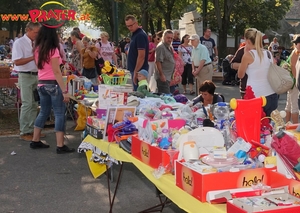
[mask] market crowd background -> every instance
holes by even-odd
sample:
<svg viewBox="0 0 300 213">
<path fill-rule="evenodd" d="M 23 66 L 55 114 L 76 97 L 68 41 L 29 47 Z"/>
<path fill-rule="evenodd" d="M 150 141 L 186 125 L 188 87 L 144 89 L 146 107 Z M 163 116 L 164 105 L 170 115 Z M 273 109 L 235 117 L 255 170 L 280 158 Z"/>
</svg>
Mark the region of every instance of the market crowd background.
<svg viewBox="0 0 300 213">
<path fill-rule="evenodd" d="M 296 34 L 300 29 L 291 22 L 297 22 L 299 17 L 298 13 L 292 14 L 291 7 L 295 11 L 299 11 L 299 0 L 253 0 L 249 1 L 231 0 L 80 0 L 58 0 L 69 9 L 73 9 L 83 14 L 89 13 L 91 18 L 91 22 L 85 24 L 93 28 L 97 28 L 108 32 L 116 43 L 121 38 L 128 36 L 128 31 L 123 21 L 126 14 L 133 14 L 137 16 L 145 32 L 153 34 L 164 29 L 178 29 L 178 20 L 182 17 L 183 13 L 196 10 L 201 14 L 203 23 L 218 34 L 218 48 L 220 57 L 224 57 L 229 53 L 226 44 L 227 35 L 234 36 L 236 41 L 236 48 L 238 47 L 240 38 L 245 28 L 250 27 L 255 27 L 269 36 L 270 40 L 277 35 L 280 44 L 284 44 L 287 49 L 290 45 L 290 39 L 289 34 Z M 15 0 L 1 0 L 0 14 L 9 14 L 7 13 L 19 14 L 28 13 L 28 9 L 39 8 L 46 0 L 25 0 L 21 1 Z M 24 34 L 26 22 L 16 21 L 3 22 L 0 18 L 0 29 L 5 28 L 10 31 L 10 38 L 15 38 L 19 32 Z M 65 23 L 64 28 L 79 25 L 73 21 Z"/>
</svg>

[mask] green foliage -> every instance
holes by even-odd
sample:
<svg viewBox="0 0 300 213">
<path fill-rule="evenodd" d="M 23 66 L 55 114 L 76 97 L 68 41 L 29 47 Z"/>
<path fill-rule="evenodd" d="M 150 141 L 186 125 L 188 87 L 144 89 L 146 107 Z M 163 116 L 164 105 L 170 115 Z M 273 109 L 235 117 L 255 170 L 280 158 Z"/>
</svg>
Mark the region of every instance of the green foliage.
<svg viewBox="0 0 300 213">
<path fill-rule="evenodd" d="M 286 13 L 289 9 L 293 0 L 226 0 L 225 0 L 208 0 L 208 7 L 207 20 L 211 29 L 219 33 L 219 52 L 221 53 L 221 57 L 223 57 L 227 54 L 226 49 L 226 44 L 227 34 L 235 35 L 236 37 L 243 35 L 244 29 L 250 27 L 254 27 L 258 29 L 263 32 L 268 29 L 272 29 L 276 30 L 279 26 L 279 21 L 282 20 Z M 202 5 L 203 0 L 198 0 L 199 5 L 203 6 Z"/>
</svg>

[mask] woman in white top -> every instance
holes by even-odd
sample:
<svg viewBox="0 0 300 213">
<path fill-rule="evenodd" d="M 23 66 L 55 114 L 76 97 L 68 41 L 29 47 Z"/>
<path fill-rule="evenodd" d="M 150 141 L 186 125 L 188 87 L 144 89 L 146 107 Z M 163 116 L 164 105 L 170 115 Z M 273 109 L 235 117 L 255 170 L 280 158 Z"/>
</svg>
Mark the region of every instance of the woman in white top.
<svg viewBox="0 0 300 213">
<path fill-rule="evenodd" d="M 255 97 L 266 96 L 267 103 L 264 109 L 266 116 L 270 116 L 271 112 L 276 109 L 277 109 L 278 105 L 278 96 L 271 87 L 267 78 L 270 62 L 274 63 L 273 58 L 270 52 L 263 49 L 262 42 L 262 33 L 254 28 L 250 28 L 245 30 L 244 36 L 246 45 L 245 48 L 245 52 L 242 58 L 242 60 L 238 70 L 238 78 L 243 78 L 246 72 L 248 76 L 247 86 L 251 86 L 254 93 Z"/>
<path fill-rule="evenodd" d="M 295 85 L 292 89 L 288 90 L 287 95 L 287 100 L 285 109 L 286 113 L 286 122 L 292 121 L 293 124 L 298 123 L 299 112 L 298 101 L 298 97 L 299 91 L 298 89 Z M 296 77 L 296 73 L 300 71 L 296 69 L 296 65 L 299 60 L 300 46 L 300 35 L 294 35 L 293 40 L 294 45 L 294 49 L 291 54 L 289 58 L 290 58 L 290 62 L 289 60 L 291 70 L 293 77 L 297 78 Z"/>
<path fill-rule="evenodd" d="M 117 58 L 116 53 L 115 55 L 114 47 L 113 43 L 112 43 L 108 41 L 109 37 L 109 35 L 107 32 L 103 32 L 100 34 L 101 40 L 98 44 L 97 42 L 95 46 L 98 50 L 98 57 L 100 58 L 102 57 L 104 61 L 109 61 L 117 67 L 118 67 Z"/>
</svg>

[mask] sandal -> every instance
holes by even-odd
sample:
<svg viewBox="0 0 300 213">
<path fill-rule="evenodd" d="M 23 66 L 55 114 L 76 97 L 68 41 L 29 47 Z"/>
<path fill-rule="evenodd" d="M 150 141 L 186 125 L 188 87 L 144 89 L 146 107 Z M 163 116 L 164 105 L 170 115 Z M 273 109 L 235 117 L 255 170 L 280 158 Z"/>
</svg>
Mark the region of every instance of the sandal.
<svg viewBox="0 0 300 213">
<path fill-rule="evenodd" d="M 190 95 L 194 95 L 196 93 L 194 91 L 190 91 Z"/>
</svg>

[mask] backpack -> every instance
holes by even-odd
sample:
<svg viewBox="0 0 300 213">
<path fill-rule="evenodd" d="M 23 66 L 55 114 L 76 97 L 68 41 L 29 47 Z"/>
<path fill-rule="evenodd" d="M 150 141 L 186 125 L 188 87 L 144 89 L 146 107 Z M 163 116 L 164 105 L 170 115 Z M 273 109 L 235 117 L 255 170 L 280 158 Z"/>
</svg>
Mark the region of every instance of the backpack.
<svg viewBox="0 0 300 213">
<path fill-rule="evenodd" d="M 95 60 L 95 64 L 97 73 L 99 75 L 101 75 L 101 69 L 103 68 L 104 64 L 104 59 L 102 57 L 98 58 L 98 56 Z M 98 42 L 101 49 L 102 44 L 101 42 L 102 41 Z M 111 46 L 112 48 L 113 46 L 111 42 L 109 42 Z"/>
</svg>

